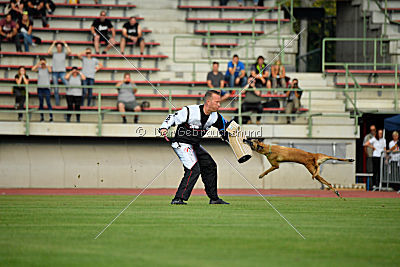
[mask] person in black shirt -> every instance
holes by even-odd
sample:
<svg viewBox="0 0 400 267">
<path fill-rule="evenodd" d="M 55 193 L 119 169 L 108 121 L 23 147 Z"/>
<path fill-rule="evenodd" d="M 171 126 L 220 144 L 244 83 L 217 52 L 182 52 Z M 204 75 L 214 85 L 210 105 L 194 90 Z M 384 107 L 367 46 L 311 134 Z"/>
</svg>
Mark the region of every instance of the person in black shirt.
<svg viewBox="0 0 400 267">
<path fill-rule="evenodd" d="M 11 0 L 9 5 L 7 6 L 5 10 L 5 14 L 11 14 L 13 20 L 17 20 L 21 19 L 24 9 L 27 9 L 27 5 L 26 0 Z"/>
<path fill-rule="evenodd" d="M 184 168 L 184 175 L 173 200 L 170 204 L 188 204 L 184 202 L 188 200 L 195 185 L 201 173 L 207 195 L 210 199 L 210 204 L 229 204 L 218 197 L 217 188 L 217 166 L 215 162 L 209 154 L 200 144 L 201 139 L 212 126 L 217 128 L 224 139 L 227 140 L 227 132 L 225 131 L 229 123 L 218 112 L 220 105 L 220 95 L 218 91 L 210 90 L 205 95 L 203 105 L 195 105 L 185 106 L 174 114 L 169 115 L 162 124 L 159 130 L 162 136 L 166 136 L 168 129 L 176 124 L 177 128 L 171 145 L 177 155 L 183 164 Z"/>
<path fill-rule="evenodd" d="M 104 41 L 107 46 L 102 53 L 102 54 L 106 54 L 109 49 L 115 44 L 115 30 L 110 20 L 106 18 L 106 13 L 105 11 L 101 11 L 100 16 L 100 18 L 98 18 L 92 23 L 91 28 L 91 32 L 94 37 L 93 40 L 96 54 L 100 54 L 100 42 Z M 112 34 L 112 35 L 111 39 L 108 34 L 109 32 L 110 30 Z"/>
<path fill-rule="evenodd" d="M 33 21 L 34 17 L 39 17 L 42 21 L 42 26 L 45 27 L 49 27 L 47 20 L 46 9 L 46 5 L 45 7 L 46 1 L 47 0 L 28 0 L 27 5 L 28 6 L 27 9 L 29 17 L 30 20 Z"/>
<path fill-rule="evenodd" d="M 24 41 L 25 52 L 29 52 L 29 45 L 32 45 L 33 43 L 32 28 L 33 30 L 33 22 L 30 20 L 29 19 L 28 14 L 25 10 L 24 13 L 22 16 L 21 20 L 18 21 L 18 27 L 19 31 L 18 38 L 22 38 Z"/>
<path fill-rule="evenodd" d="M 302 94 L 302 90 L 299 88 L 298 83 L 298 79 L 293 79 L 291 85 L 290 89 L 293 89 L 286 92 L 287 102 L 286 109 L 285 107 L 285 112 L 286 114 L 290 114 L 296 112 L 296 113 L 300 113 L 301 102 L 300 101 Z M 291 122 L 291 118 L 289 115 L 287 118 L 287 123 L 290 124 Z"/>
<path fill-rule="evenodd" d="M 25 101 L 26 97 L 26 90 L 25 86 L 21 86 L 22 85 L 28 85 L 29 83 L 29 78 L 24 67 L 20 66 L 18 70 L 18 72 L 15 76 L 15 80 L 16 84 L 20 86 L 14 86 L 13 89 L 13 93 L 15 96 L 15 109 L 19 110 L 23 110 L 24 108 Z M 18 120 L 21 121 L 22 119 L 23 114 L 22 113 L 18 113 Z"/>
<path fill-rule="evenodd" d="M 133 16 L 129 18 L 129 21 L 124 24 L 122 30 L 122 34 L 120 46 L 121 50 L 121 53 L 124 54 L 125 47 L 127 42 L 133 42 L 134 45 L 140 46 L 140 54 L 143 55 L 145 44 L 144 40 L 142 37 L 142 31 L 140 26 L 137 22 L 135 16 L 134 18 Z"/>
</svg>

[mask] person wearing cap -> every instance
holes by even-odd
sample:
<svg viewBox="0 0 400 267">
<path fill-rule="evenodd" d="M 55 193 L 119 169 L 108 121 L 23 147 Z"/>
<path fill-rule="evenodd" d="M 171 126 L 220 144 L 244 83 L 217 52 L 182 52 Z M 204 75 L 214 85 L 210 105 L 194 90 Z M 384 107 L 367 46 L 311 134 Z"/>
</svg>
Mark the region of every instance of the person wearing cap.
<svg viewBox="0 0 400 267">
<path fill-rule="evenodd" d="M 21 18 L 18 22 L 18 31 L 19 29 L 18 38 L 19 38 L 23 39 L 24 43 L 25 52 L 29 52 L 29 45 L 35 45 L 32 40 L 33 40 L 32 32 L 33 28 L 33 21 L 30 20 L 27 11 L 24 11 L 22 16 Z"/>
<path fill-rule="evenodd" d="M 80 72 L 76 66 L 74 66 L 71 71 L 66 74 L 65 78 L 68 82 L 69 87 L 67 88 L 66 92 L 66 96 L 68 108 L 69 111 L 80 111 L 80 107 L 82 98 L 82 86 L 81 88 L 82 82 L 86 79 L 85 75 Z M 76 113 L 76 118 L 77 122 L 80 122 L 80 114 Z M 67 114 L 67 122 L 70 122 L 71 116 L 71 114 Z"/>
</svg>

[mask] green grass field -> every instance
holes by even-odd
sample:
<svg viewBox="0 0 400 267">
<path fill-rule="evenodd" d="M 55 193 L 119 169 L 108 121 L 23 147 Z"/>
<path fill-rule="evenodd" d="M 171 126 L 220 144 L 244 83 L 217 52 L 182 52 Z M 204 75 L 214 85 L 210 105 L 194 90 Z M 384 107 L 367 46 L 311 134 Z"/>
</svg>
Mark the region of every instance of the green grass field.
<svg viewBox="0 0 400 267">
<path fill-rule="evenodd" d="M 270 202 L 291 221 L 307 239 L 303 239 L 259 197 L 223 197 L 233 205 L 209 206 L 206 197 L 192 197 L 187 206 L 169 206 L 170 197 L 160 196 L 140 196 L 97 240 L 93 239 L 135 196 L 0 196 L 0 265 L 62 266 L 80 265 L 89 266 L 115 266 L 120 265 L 143 266 L 319 266 L 383 266 L 400 264 L 400 199 L 369 199 L 355 198 L 344 201 L 334 198 L 295 198 L 269 197 Z"/>
</svg>

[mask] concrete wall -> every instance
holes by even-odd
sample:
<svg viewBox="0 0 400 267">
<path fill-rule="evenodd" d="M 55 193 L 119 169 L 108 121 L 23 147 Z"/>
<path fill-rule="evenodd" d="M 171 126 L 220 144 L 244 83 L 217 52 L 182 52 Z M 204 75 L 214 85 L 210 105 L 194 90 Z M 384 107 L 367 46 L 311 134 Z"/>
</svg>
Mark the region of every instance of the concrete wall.
<svg viewBox="0 0 400 267">
<path fill-rule="evenodd" d="M 19 136 L 1 136 L 0 149 L 0 187 L 26 188 L 24 187 L 44 188 L 143 188 L 173 160 L 176 159 L 154 183 L 151 187 L 156 188 L 175 188 L 183 175 L 183 168 L 173 151 L 164 140 L 151 138 L 106 138 Z M 258 175 L 270 166 L 265 158 L 256 153 L 251 160 L 239 166 L 229 146 L 218 140 L 210 139 L 204 141 L 204 146 L 210 153 L 218 164 L 219 182 L 219 188 L 249 188 L 249 186 L 226 161 L 225 158 L 238 167 L 243 174 L 258 188 L 319 188 L 320 184 L 312 179 L 306 168 L 298 164 L 286 163 L 282 164 L 280 169 L 270 174 L 265 179 L 258 179 Z M 349 184 L 354 183 L 355 164 L 340 164 L 331 162 L 323 165 L 322 176 L 332 183 Z M 265 141 L 282 144 L 292 142 L 296 147 L 296 143 L 331 144 L 335 142 L 345 147 L 344 152 L 346 157 L 355 159 L 355 141 L 348 139 L 269 139 Z M 203 184 L 199 181 L 196 186 L 202 188 Z"/>
</svg>

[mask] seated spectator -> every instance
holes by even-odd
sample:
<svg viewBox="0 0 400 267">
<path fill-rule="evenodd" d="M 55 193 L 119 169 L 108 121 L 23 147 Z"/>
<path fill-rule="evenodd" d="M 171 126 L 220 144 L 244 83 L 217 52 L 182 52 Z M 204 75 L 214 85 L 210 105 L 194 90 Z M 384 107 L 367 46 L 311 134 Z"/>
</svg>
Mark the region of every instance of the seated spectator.
<svg viewBox="0 0 400 267">
<path fill-rule="evenodd" d="M 364 145 L 373 149 L 373 155 L 372 159 L 373 167 L 373 188 L 375 189 L 379 186 L 380 180 L 380 159 L 382 154 L 386 149 L 386 141 L 383 137 L 383 130 L 378 130 L 378 134 L 377 137 L 373 137 Z"/>
<path fill-rule="evenodd" d="M 37 81 L 38 85 L 37 90 L 39 101 L 39 110 L 44 110 L 43 104 L 44 100 L 44 96 L 46 99 L 47 106 L 49 110 L 52 110 L 52 106 L 50 100 L 50 79 L 51 67 L 46 64 L 46 59 L 44 58 L 40 58 L 39 62 L 34 66 L 32 67 L 32 71 L 37 72 L 38 72 L 38 79 Z M 51 112 L 49 115 L 49 122 L 53 122 L 53 115 Z M 42 122 L 44 121 L 44 117 L 43 113 L 40 114 L 41 117 L 40 121 Z"/>
<path fill-rule="evenodd" d="M 263 109 L 261 91 L 256 89 L 255 84 L 256 83 L 252 83 L 250 88 L 248 88 L 245 92 L 245 96 L 243 100 L 242 107 L 242 112 L 246 112 L 251 111 L 256 112 L 260 115 L 263 111 Z M 243 116 L 243 123 L 251 124 L 252 122 L 250 117 L 248 116 Z M 257 119 L 256 124 L 260 125 L 261 121 L 261 116 L 257 116 L 256 121 Z"/>
<path fill-rule="evenodd" d="M 137 19 L 133 16 L 129 18 L 129 21 L 124 24 L 122 30 L 122 34 L 121 41 L 120 45 L 121 53 L 124 54 L 125 47 L 127 42 L 133 42 L 133 44 L 140 47 L 140 54 L 143 55 L 145 46 L 144 38 L 143 40 L 142 35 L 142 31 L 140 26 L 136 20 Z"/>
<path fill-rule="evenodd" d="M 82 72 L 85 76 L 87 78 L 83 81 L 83 85 L 88 85 L 86 86 L 94 85 L 95 81 L 95 75 L 97 71 L 103 67 L 102 63 L 99 62 L 98 59 L 92 56 L 92 52 L 91 48 L 86 48 L 86 50 L 79 54 L 78 57 L 82 62 Z M 84 88 L 83 91 L 81 106 L 84 106 L 84 101 L 87 94 L 87 105 L 91 107 L 92 101 L 92 88 L 88 87 L 90 88 Z"/>
<path fill-rule="evenodd" d="M 65 78 L 66 70 L 66 55 L 70 56 L 72 52 L 71 50 L 65 41 L 59 41 L 55 40 L 49 48 L 48 50 L 48 54 L 53 56 L 52 57 L 52 76 L 53 84 L 57 86 L 54 88 L 54 94 L 55 98 L 56 106 L 60 106 L 59 88 L 57 87 L 60 78 L 64 85 L 68 84 Z M 54 54 L 53 51 L 54 46 L 56 46 L 56 51 Z M 64 46 L 67 52 L 63 51 L 63 46 Z"/>
<path fill-rule="evenodd" d="M 65 79 L 69 81 L 68 82 L 69 86 L 66 91 L 66 96 L 68 108 L 68 110 L 80 111 L 80 107 L 82 99 L 82 90 L 81 86 L 83 81 L 86 79 L 84 75 L 79 71 L 77 67 L 72 67 L 72 70 L 66 74 Z M 77 122 L 80 122 L 80 114 L 76 114 L 76 118 Z M 67 114 L 67 122 L 70 122 L 71 116 L 71 114 Z M 79 87 L 72 87 L 74 86 L 79 86 Z"/>
<path fill-rule="evenodd" d="M 56 7 L 55 3 L 51 0 L 46 0 L 45 6 L 48 14 L 53 14 L 56 8 Z"/>
<path fill-rule="evenodd" d="M 13 89 L 13 93 L 15 96 L 15 109 L 19 110 L 23 110 L 26 98 L 26 87 L 22 85 L 28 85 L 29 83 L 29 77 L 26 73 L 25 67 L 21 66 L 18 68 L 18 72 L 15 76 L 15 80 L 16 84 L 21 86 L 14 86 Z M 23 114 L 22 113 L 18 113 L 18 120 L 21 121 L 23 116 Z"/>
<path fill-rule="evenodd" d="M 245 69 L 245 66 L 243 62 L 239 61 L 239 56 L 235 54 L 233 57 L 232 61 L 228 62 L 228 67 L 225 75 L 225 79 L 228 83 L 231 88 L 238 86 L 242 87 L 242 88 L 246 86 L 247 80 Z"/>
<path fill-rule="evenodd" d="M 207 74 L 207 84 L 208 88 L 213 89 L 216 91 L 220 92 L 221 96 L 221 101 L 222 101 L 226 100 L 229 96 L 229 95 L 225 90 L 221 90 L 224 88 L 225 83 L 224 76 L 219 70 L 219 63 L 217 62 L 213 62 L 213 64 L 212 71 Z M 220 88 L 220 90 L 216 90 L 215 88 Z"/>
<path fill-rule="evenodd" d="M 49 27 L 49 25 L 47 21 L 46 5 L 46 0 L 28 0 L 27 3 L 27 9 L 29 17 L 30 20 L 33 21 L 34 17 L 37 17 L 41 19 L 42 21 L 42 26 L 45 27 Z"/>
<path fill-rule="evenodd" d="M 106 45 L 106 47 L 102 53 L 102 54 L 106 54 L 109 49 L 115 44 L 115 30 L 110 20 L 106 18 L 106 11 L 101 11 L 100 13 L 100 17 L 94 20 L 91 27 L 91 32 L 94 37 L 93 40 L 96 54 L 100 54 L 100 44 L 103 40 L 104 41 Z M 111 39 L 108 34 L 109 32 L 110 30 L 112 34 L 112 35 Z"/>
<path fill-rule="evenodd" d="M 286 88 L 286 81 L 285 76 L 286 78 L 285 68 L 282 64 L 280 60 L 277 60 L 275 64 L 276 65 L 273 65 L 271 69 L 272 83 L 272 87 L 274 88 L 278 88 L 278 82 L 282 88 Z"/>
<path fill-rule="evenodd" d="M 302 94 L 302 90 L 299 88 L 298 83 L 298 79 L 293 79 L 292 83 L 291 84 L 290 89 L 294 89 L 286 92 L 287 106 L 286 104 L 285 113 L 287 114 L 296 113 L 300 113 L 301 102 L 300 101 Z M 287 123 L 290 124 L 291 122 L 291 117 L 287 116 Z"/>
<path fill-rule="evenodd" d="M 4 42 L 13 42 L 15 43 L 17 52 L 22 52 L 21 47 L 20 40 L 18 37 L 18 29 L 17 25 L 12 19 L 12 18 L 11 14 L 7 14 L 5 18 L 0 21 L 0 52 L 1 50 L 1 44 Z"/>
<path fill-rule="evenodd" d="M 264 62 L 264 58 L 263 56 L 259 56 L 256 63 L 251 66 L 251 76 L 254 77 L 250 79 L 254 80 L 255 86 L 256 88 L 260 88 L 265 87 L 270 89 L 271 87 L 271 82 L 269 77 L 270 75 L 270 68 L 266 68 L 266 64 Z"/>
<path fill-rule="evenodd" d="M 22 38 L 24 40 L 24 44 L 25 52 L 29 52 L 29 45 L 31 45 L 35 46 L 36 44 L 33 43 L 32 28 L 33 30 L 33 22 L 30 20 L 29 19 L 28 14 L 25 10 L 24 13 L 18 23 L 18 27 L 19 31 L 18 38 Z"/>
<path fill-rule="evenodd" d="M 400 151 L 399 133 L 396 131 L 395 130 L 392 134 L 392 136 L 393 140 L 389 142 L 389 148 L 388 152 L 391 152 L 396 151 L 396 152 Z M 391 161 L 400 161 L 400 153 L 396 153 L 391 156 Z"/>
<path fill-rule="evenodd" d="M 131 81 L 130 73 L 125 73 L 124 76 L 123 81 L 118 82 L 115 87 L 118 87 L 118 94 L 117 105 L 119 112 L 124 113 L 125 113 L 126 110 L 131 111 L 138 112 L 142 111 L 140 105 L 136 102 L 136 98 L 135 94 L 137 91 L 136 85 L 133 83 Z M 124 125 L 127 122 L 125 115 L 126 114 L 121 114 L 123 121 Z M 134 123 L 138 123 L 138 115 L 135 115 L 134 119 Z"/>
<path fill-rule="evenodd" d="M 26 9 L 26 1 L 24 0 L 11 0 L 9 5 L 6 8 L 4 13 L 7 14 L 11 14 L 12 18 L 12 20 L 16 21 L 21 19 L 23 14 L 24 9 Z"/>
</svg>

